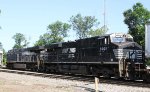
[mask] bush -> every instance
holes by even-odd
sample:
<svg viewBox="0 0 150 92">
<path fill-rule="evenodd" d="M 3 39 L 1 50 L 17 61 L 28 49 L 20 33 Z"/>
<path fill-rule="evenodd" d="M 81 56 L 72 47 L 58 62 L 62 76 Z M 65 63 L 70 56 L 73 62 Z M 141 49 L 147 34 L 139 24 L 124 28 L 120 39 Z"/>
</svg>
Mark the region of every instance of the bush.
<svg viewBox="0 0 150 92">
<path fill-rule="evenodd" d="M 146 65 L 150 65 L 150 58 L 148 59 L 146 59 Z"/>
<path fill-rule="evenodd" d="M 3 65 L 6 65 L 7 60 L 7 56 L 5 50 L 3 48 Z"/>
</svg>

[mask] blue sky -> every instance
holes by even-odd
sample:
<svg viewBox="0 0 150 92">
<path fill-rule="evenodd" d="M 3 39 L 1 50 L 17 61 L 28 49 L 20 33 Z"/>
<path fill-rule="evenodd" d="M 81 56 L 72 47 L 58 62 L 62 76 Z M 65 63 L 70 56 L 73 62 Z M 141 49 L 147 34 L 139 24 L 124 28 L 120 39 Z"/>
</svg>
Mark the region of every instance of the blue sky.
<svg viewBox="0 0 150 92">
<path fill-rule="evenodd" d="M 103 7 L 104 1 L 105 0 L 0 0 L 0 7 L 1 11 L 0 18 L 0 25 L 2 28 L 0 31 L 0 42 L 2 42 L 3 46 L 3 47 L 6 51 L 12 48 L 15 42 L 12 38 L 12 36 L 16 33 L 21 33 L 25 35 L 27 39 L 30 43 L 29 46 L 33 46 L 34 42 L 38 40 L 39 36 L 46 32 L 47 32 L 47 26 L 52 23 L 58 20 L 62 21 L 63 22 L 68 22 L 71 16 L 80 13 L 84 16 L 95 16 L 100 22 L 100 26 L 102 26 L 104 21 L 103 20 L 103 13 L 104 5 Z M 148 0 L 106 0 L 106 23 L 109 29 L 108 33 L 120 32 L 127 33 L 128 30 L 126 25 L 123 23 L 124 18 L 122 13 L 126 10 L 130 8 L 137 2 L 141 2 L 144 6 L 146 8 L 150 11 L 150 1 Z M 65 39 L 68 40 L 74 40 L 75 36 L 73 32 L 70 32 L 70 37 Z"/>
</svg>

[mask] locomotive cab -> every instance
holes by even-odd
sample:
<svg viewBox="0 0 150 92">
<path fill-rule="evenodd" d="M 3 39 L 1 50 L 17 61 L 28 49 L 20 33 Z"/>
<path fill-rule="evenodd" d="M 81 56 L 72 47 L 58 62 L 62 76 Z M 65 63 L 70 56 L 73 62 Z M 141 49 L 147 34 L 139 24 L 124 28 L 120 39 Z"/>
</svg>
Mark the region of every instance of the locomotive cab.
<svg viewBox="0 0 150 92">
<path fill-rule="evenodd" d="M 115 58 L 118 62 L 119 76 L 122 77 L 132 80 L 135 79 L 141 79 L 144 72 L 143 71 L 145 68 L 144 60 L 143 55 L 142 47 L 140 45 L 133 41 L 133 37 L 131 35 L 127 34 L 123 34 L 119 33 L 120 34 L 114 34 L 110 35 L 111 42 L 114 46 L 113 51 Z"/>
<path fill-rule="evenodd" d="M 117 33 L 119 34 L 113 33 L 115 34 L 110 35 L 111 41 L 112 43 L 116 43 L 129 42 L 133 42 L 133 37 L 131 35 L 127 34 Z"/>
</svg>

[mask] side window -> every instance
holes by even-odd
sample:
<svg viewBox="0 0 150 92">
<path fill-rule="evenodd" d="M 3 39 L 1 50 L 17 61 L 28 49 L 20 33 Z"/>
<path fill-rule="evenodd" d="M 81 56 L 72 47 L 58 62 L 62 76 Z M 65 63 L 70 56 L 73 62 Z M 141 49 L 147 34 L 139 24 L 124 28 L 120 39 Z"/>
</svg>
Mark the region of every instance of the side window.
<svg viewBox="0 0 150 92">
<path fill-rule="evenodd" d="M 110 42 L 108 37 L 106 38 L 105 39 L 105 44 L 109 44 Z"/>
<path fill-rule="evenodd" d="M 70 48 L 69 53 L 75 53 L 76 52 L 76 48 Z"/>
<path fill-rule="evenodd" d="M 64 48 L 63 50 L 62 48 L 62 53 L 75 53 L 76 52 L 76 48 Z"/>
<path fill-rule="evenodd" d="M 105 38 L 105 44 L 107 44 L 107 38 Z"/>
<path fill-rule="evenodd" d="M 64 48 L 63 50 L 62 48 L 62 53 L 67 53 L 68 52 L 68 48 Z"/>
<path fill-rule="evenodd" d="M 107 38 L 108 44 L 110 44 L 110 40 L 111 39 Z"/>
<path fill-rule="evenodd" d="M 104 39 L 99 39 L 99 45 L 104 45 L 105 43 L 105 39 L 103 38 Z"/>
</svg>

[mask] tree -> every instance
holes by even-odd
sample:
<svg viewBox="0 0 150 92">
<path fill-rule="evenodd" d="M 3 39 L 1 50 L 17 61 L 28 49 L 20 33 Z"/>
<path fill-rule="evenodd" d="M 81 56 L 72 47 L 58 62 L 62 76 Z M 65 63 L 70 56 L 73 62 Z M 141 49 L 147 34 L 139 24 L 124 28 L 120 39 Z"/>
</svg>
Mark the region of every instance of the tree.
<svg viewBox="0 0 150 92">
<path fill-rule="evenodd" d="M 7 59 L 7 54 L 5 50 L 3 48 L 3 65 L 6 65 Z"/>
<path fill-rule="evenodd" d="M 82 17 L 81 14 L 77 14 L 76 16 L 72 16 L 70 19 L 70 21 L 73 27 L 73 30 L 75 30 L 77 35 L 80 39 L 83 38 L 89 37 L 88 36 L 89 33 L 88 33 L 91 29 L 92 27 L 97 25 L 100 23 L 96 21 L 98 20 L 93 16 L 86 16 Z"/>
<path fill-rule="evenodd" d="M 103 27 L 95 29 L 96 30 L 92 29 L 88 32 L 89 36 L 93 37 L 91 36 L 97 36 L 104 35 L 108 30 L 109 29 L 105 26 L 103 26 Z"/>
<path fill-rule="evenodd" d="M 50 30 L 48 32 L 41 36 L 40 36 L 39 40 L 35 43 L 35 46 L 39 46 L 53 43 L 65 41 L 63 39 L 68 36 L 67 33 L 71 27 L 71 25 L 69 25 L 69 24 L 58 21 L 57 21 L 53 23 L 49 25 L 48 25 L 47 29 Z"/>
<path fill-rule="evenodd" d="M 6 59 L 7 55 L 4 49 L 3 50 L 3 46 L 1 42 L 0 43 L 0 51 L 2 51 L 2 55 L 4 55 L 0 58 L 2 58 L 2 62 L 1 63 L 2 65 L 6 65 Z"/>
<path fill-rule="evenodd" d="M 52 43 L 50 42 L 51 38 L 50 40 L 50 34 L 48 33 L 46 33 L 40 36 L 38 41 L 35 41 L 37 42 L 33 45 L 38 46 L 40 46 Z"/>
<path fill-rule="evenodd" d="M 130 9 L 126 10 L 123 14 L 125 18 L 124 21 L 125 25 L 126 23 L 129 29 L 128 33 L 132 35 L 134 39 L 134 41 L 135 41 L 141 45 L 144 46 L 145 42 L 145 25 L 148 21 L 150 18 L 150 11 L 149 11 L 145 8 L 144 7 L 141 3 L 137 3 Z"/>
<path fill-rule="evenodd" d="M 17 33 L 12 37 L 15 41 L 15 46 L 14 44 L 13 48 L 22 48 L 26 47 L 29 43 L 29 41 L 28 43 L 24 35 L 20 33 Z"/>
</svg>

